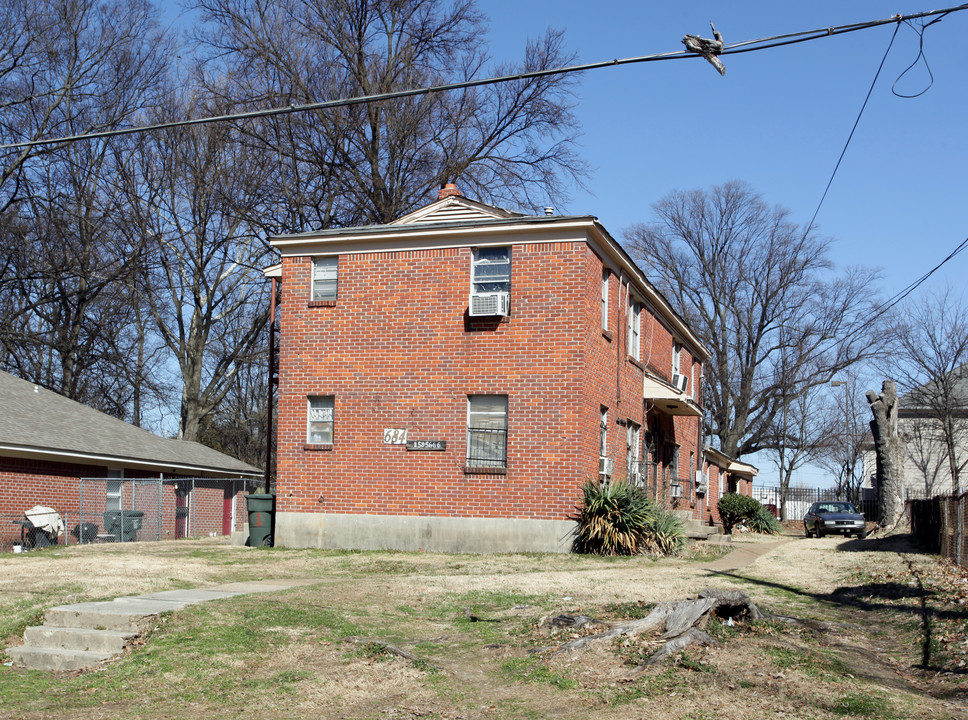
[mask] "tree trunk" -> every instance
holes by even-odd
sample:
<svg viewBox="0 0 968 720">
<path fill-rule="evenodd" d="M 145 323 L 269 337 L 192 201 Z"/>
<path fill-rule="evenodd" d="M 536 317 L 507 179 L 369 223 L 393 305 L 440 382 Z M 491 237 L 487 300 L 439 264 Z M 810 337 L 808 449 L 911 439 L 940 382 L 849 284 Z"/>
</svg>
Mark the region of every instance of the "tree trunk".
<svg viewBox="0 0 968 720">
<path fill-rule="evenodd" d="M 903 447 L 898 431 L 898 400 L 895 382 L 887 379 L 882 385 L 882 392 L 877 396 L 872 390 L 865 393 L 874 417 L 871 426 L 875 445 L 876 459 L 876 474 L 881 516 L 880 523 L 881 527 L 893 526 L 900 518 L 904 508 L 903 489 Z"/>
</svg>

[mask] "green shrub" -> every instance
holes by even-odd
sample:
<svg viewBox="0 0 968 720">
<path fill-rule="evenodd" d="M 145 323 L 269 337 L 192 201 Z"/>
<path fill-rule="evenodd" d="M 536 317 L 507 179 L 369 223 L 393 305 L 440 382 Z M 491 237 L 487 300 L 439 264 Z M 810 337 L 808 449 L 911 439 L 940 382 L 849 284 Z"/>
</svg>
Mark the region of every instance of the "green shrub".
<svg viewBox="0 0 968 720">
<path fill-rule="evenodd" d="M 603 484 L 596 482 L 586 482 L 583 487 L 583 500 L 574 519 L 578 525 L 572 549 L 579 553 L 606 555 L 632 555 L 646 552 L 659 555 L 677 551 L 685 545 L 685 538 L 681 522 L 674 515 L 658 508 L 642 490 L 624 482 L 611 482 Z"/>
<path fill-rule="evenodd" d="M 718 505 L 719 512 L 725 534 L 731 534 L 734 527 L 741 522 L 745 521 L 754 516 L 762 506 L 758 501 L 751 497 L 735 493 L 726 493 L 720 499 Z"/>
<path fill-rule="evenodd" d="M 747 527 L 753 532 L 763 534 L 781 534 L 782 528 L 775 516 L 771 511 L 761 505 L 757 512 L 753 515 L 745 520 Z"/>
</svg>

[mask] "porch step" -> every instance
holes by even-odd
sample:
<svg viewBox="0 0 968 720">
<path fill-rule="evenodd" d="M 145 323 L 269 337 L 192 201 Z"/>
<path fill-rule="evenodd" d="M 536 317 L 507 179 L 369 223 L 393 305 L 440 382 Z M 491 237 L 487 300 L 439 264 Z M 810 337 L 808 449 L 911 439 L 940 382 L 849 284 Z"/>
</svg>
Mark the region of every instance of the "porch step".
<svg viewBox="0 0 968 720">
<path fill-rule="evenodd" d="M 718 525 L 711 526 L 694 519 L 690 519 L 683 522 L 684 528 L 686 535 L 689 539 L 700 540 L 707 540 L 722 535 L 722 528 Z"/>
</svg>

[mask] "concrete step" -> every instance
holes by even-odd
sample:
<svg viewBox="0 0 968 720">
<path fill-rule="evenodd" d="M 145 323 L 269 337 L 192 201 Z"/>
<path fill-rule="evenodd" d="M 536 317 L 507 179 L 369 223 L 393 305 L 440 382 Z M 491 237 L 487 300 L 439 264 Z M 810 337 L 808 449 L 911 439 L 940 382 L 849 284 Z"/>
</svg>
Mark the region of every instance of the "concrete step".
<svg viewBox="0 0 968 720">
<path fill-rule="evenodd" d="M 703 523 L 697 520 L 684 521 L 684 529 L 688 538 L 693 539 L 708 539 L 721 534 L 721 527 L 717 525 L 711 526 Z"/>
<path fill-rule="evenodd" d="M 138 634 L 130 631 L 100 630 L 87 628 L 46 626 L 26 627 L 24 635 L 24 645 L 41 648 L 108 653 L 113 654 L 122 652 L 129 640 Z"/>
<path fill-rule="evenodd" d="M 316 580 L 284 580 L 272 582 L 239 582 L 216 589 L 170 590 L 139 596 L 117 598 L 111 601 L 90 602 L 54 607 L 47 611 L 44 626 L 27 628 L 24 635 L 25 645 L 5 649 L 6 653 L 18 664 L 30 669 L 62 671 L 88 669 L 120 654 L 129 641 L 154 625 L 159 614 L 178 610 L 189 605 L 258 592 L 273 592 L 299 585 L 314 584 Z"/>
<path fill-rule="evenodd" d="M 6 648 L 6 653 L 18 664 L 34 670 L 42 670 L 63 671 L 88 669 L 114 656 L 115 653 L 109 653 L 89 651 L 67 650 L 54 648 L 25 646 Z"/>
<path fill-rule="evenodd" d="M 45 614 L 45 624 L 60 627 L 88 628 L 139 633 L 158 613 L 174 611 L 184 607 L 189 603 L 175 602 L 164 600 L 147 600 L 139 598 L 126 598 L 113 601 L 79 603 L 71 605 L 53 607 Z"/>
</svg>

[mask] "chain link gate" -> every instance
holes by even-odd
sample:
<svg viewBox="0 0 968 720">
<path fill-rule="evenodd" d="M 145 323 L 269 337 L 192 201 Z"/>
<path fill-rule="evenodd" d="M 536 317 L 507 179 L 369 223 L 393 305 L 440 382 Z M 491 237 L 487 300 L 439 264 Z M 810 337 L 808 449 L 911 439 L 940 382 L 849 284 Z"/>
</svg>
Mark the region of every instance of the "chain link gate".
<svg viewBox="0 0 968 720">
<path fill-rule="evenodd" d="M 68 529 L 71 543 L 154 541 L 194 537 L 223 536 L 241 530 L 246 521 L 244 493 L 259 488 L 261 481 L 236 478 L 122 478 L 80 478 L 78 508 L 74 524 Z"/>
</svg>

